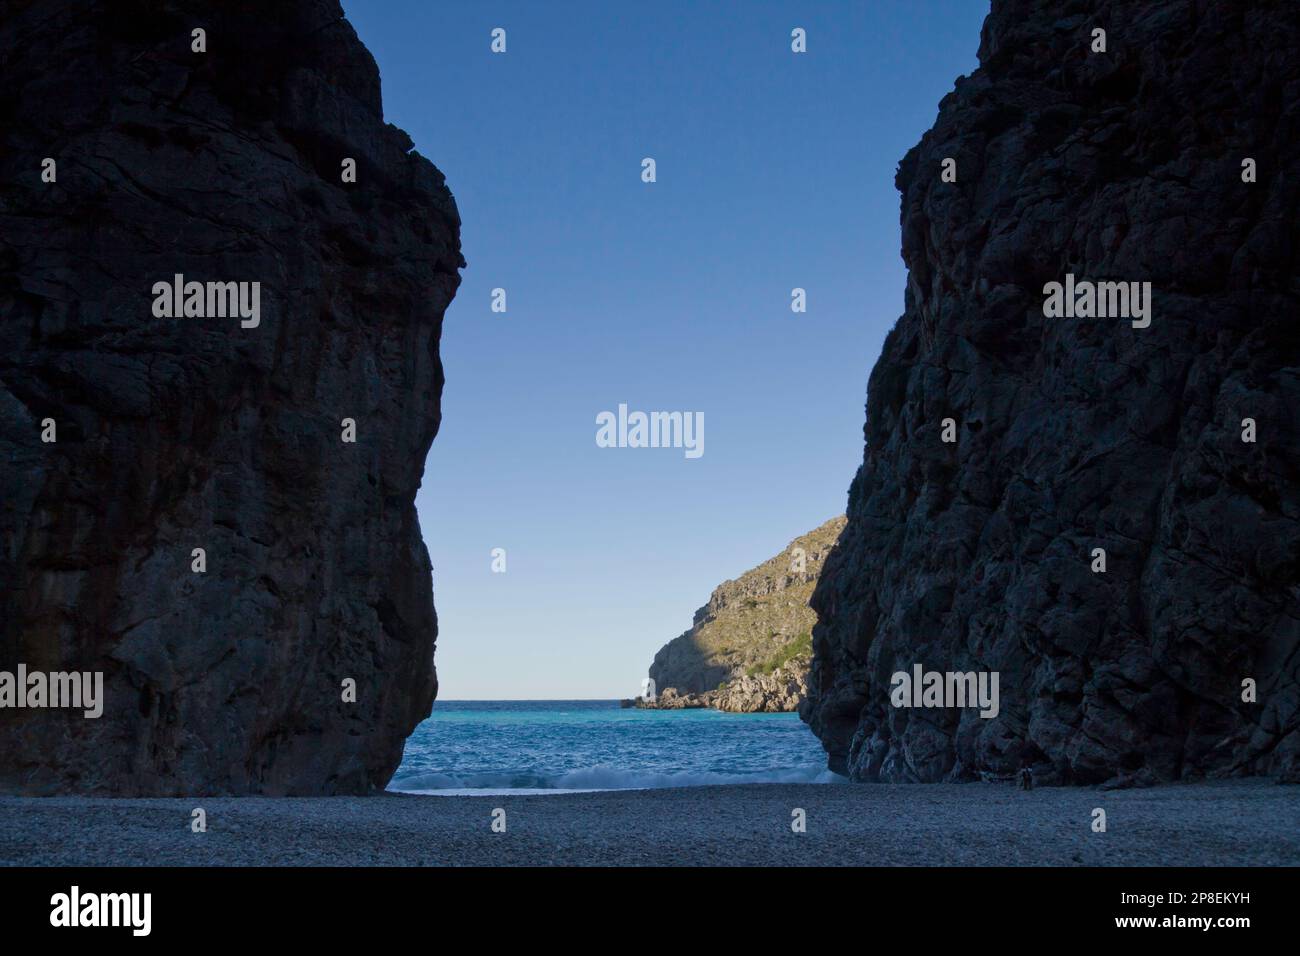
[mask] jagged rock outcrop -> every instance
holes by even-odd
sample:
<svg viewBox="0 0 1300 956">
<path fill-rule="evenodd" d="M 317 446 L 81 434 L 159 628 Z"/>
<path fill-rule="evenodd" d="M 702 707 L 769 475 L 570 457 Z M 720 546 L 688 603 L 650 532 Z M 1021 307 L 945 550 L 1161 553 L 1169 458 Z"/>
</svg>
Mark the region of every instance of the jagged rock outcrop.
<svg viewBox="0 0 1300 956">
<path fill-rule="evenodd" d="M 865 459 L 849 491 L 848 524 L 812 599 L 819 617 L 805 718 L 825 743 L 832 768 L 863 781 L 931 781 L 1009 775 L 1028 762 L 1039 780 L 1076 783 L 1250 773 L 1300 778 L 1300 293 L 1295 222 L 1300 191 L 1300 12 L 1290 3 L 993 0 L 979 49 L 980 68 L 942 101 L 936 124 L 900 164 L 902 252 L 909 271 L 904 314 L 888 338 L 868 385 Z M 933 671 L 999 671 L 1001 712 L 891 707 L 890 675 L 918 663 Z M 1046 318 L 1044 286 L 1066 278 L 1152 283 L 1150 326 L 1119 318 Z M 941 179 L 943 159 L 956 159 L 956 183 Z M 1092 52 L 1094 27 L 1106 30 L 1106 52 Z M 1242 700 L 1245 679 L 1257 681 L 1257 702 Z M 956 442 L 943 442 L 943 419 L 954 419 Z M 1242 181 L 1247 157 L 1257 164 L 1257 182 Z M 1242 441 L 1245 418 L 1256 423 L 1257 441 Z M 1104 574 L 1092 571 L 1097 547 L 1107 554 Z"/>
<path fill-rule="evenodd" d="M 412 503 L 440 417 L 442 316 L 460 280 L 459 215 L 442 176 L 403 132 L 383 122 L 378 68 L 333 0 L 250 3 L 33 0 L 5 3 L 0 41 L 0 323 L 6 343 L 0 354 L 0 670 L 103 671 L 105 708 L 97 720 L 67 709 L 0 709 L 0 790 L 34 793 L 364 793 L 383 786 L 398 765 L 405 736 L 429 711 L 436 689 L 431 568 Z M 180 275 L 197 282 L 260 282 L 260 320 L 192 315 L 159 317 L 154 285 Z M 346 158 L 356 162 L 356 182 L 342 181 Z M 206 52 L 195 52 L 194 29 L 205 30 Z M 54 421 L 56 442 L 41 440 L 46 419 Z M 344 418 L 355 422 L 355 442 L 344 442 Z M 46 157 L 54 160 L 54 182 L 42 179 Z M 206 570 L 196 571 L 194 549 L 203 549 Z M 347 680 L 355 681 L 355 703 L 344 700 Z"/>
<path fill-rule="evenodd" d="M 734 712 L 794 711 L 805 692 L 814 615 L 808 603 L 827 554 L 846 523 L 843 515 L 794 540 L 779 554 L 746 573 L 715 588 L 707 604 L 696 611 L 692 628 L 664 646 L 656 655 L 648 673 L 659 692 L 655 701 L 638 700 L 638 706 L 663 709 L 711 707 Z"/>
<path fill-rule="evenodd" d="M 713 708 L 721 711 L 737 713 L 776 712 L 795 712 L 807 693 L 807 678 L 810 659 L 805 655 L 798 655 L 769 673 L 742 674 L 719 685 L 716 689 L 697 693 L 680 693 L 674 688 L 669 688 L 653 699 L 641 697 L 621 702 L 624 707 L 667 710 Z"/>
<path fill-rule="evenodd" d="M 794 712 L 807 694 L 807 677 L 810 660 L 808 656 L 799 656 L 770 673 L 740 674 L 715 690 L 710 705 L 721 711 L 743 713 L 766 712 Z"/>
</svg>

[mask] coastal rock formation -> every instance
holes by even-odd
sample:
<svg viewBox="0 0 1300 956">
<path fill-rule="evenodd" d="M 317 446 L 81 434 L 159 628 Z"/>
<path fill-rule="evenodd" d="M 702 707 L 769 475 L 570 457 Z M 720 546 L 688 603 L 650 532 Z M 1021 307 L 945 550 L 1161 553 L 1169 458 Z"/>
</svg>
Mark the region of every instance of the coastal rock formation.
<svg viewBox="0 0 1300 956">
<path fill-rule="evenodd" d="M 794 712 L 807 694 L 807 677 L 810 660 L 806 655 L 791 659 L 789 664 L 779 667 L 770 674 L 740 675 L 716 689 L 711 706 L 721 711 L 744 713 L 763 712 Z"/>
<path fill-rule="evenodd" d="M 361 794 L 384 786 L 400 760 L 404 738 L 429 711 L 436 692 L 431 567 L 412 504 L 440 418 L 442 316 L 460 281 L 459 215 L 442 176 L 382 114 L 378 68 L 333 0 L 252 3 L 32 0 L 6 3 L 0 42 L 0 320 L 5 342 L 0 361 L 0 670 L 103 672 L 105 709 L 97 720 L 70 709 L 0 709 L 0 790 L 25 793 L 180 794 Z M 179 274 L 185 282 L 242 283 L 243 304 L 260 303 L 255 321 L 208 289 L 171 318 L 172 295 L 153 290 Z"/>
<path fill-rule="evenodd" d="M 807 677 L 810 660 L 806 655 L 799 655 L 770 673 L 742 674 L 734 679 L 720 684 L 716 689 L 699 693 L 680 693 L 674 688 L 669 688 L 652 700 L 640 697 L 622 703 L 624 707 L 633 706 L 640 708 L 668 710 L 713 708 L 721 711 L 739 713 L 772 712 L 795 712 L 807 693 Z"/>
<path fill-rule="evenodd" d="M 943 99 L 936 124 L 900 164 L 902 253 L 909 271 L 904 314 L 887 339 L 868 386 L 865 459 L 850 488 L 847 527 L 818 584 L 810 694 L 802 712 L 829 752 L 830 767 L 861 781 L 935 781 L 1007 776 L 1028 763 L 1040 782 L 1088 783 L 1254 774 L 1300 779 L 1300 351 L 1296 221 L 1300 199 L 1300 20 L 1293 5 L 1131 0 L 994 0 L 979 43 L 980 68 Z M 891 707 L 890 675 L 917 665 L 936 671 L 999 672 L 1001 713 L 985 720 L 973 709 Z M 1151 282 L 1150 319 L 1046 317 L 1046 284 L 1079 281 Z M 955 182 L 942 177 L 946 158 L 955 160 Z"/>
<path fill-rule="evenodd" d="M 785 550 L 757 567 L 715 589 L 708 603 L 696 611 L 692 628 L 664 646 L 655 657 L 648 673 L 658 690 L 657 701 L 639 701 L 638 706 L 666 709 L 686 707 L 712 707 L 735 712 L 794 711 L 806 690 L 806 677 L 810 654 L 811 628 L 815 618 L 808 602 L 829 550 L 845 525 L 842 515 L 793 541 Z"/>
</svg>

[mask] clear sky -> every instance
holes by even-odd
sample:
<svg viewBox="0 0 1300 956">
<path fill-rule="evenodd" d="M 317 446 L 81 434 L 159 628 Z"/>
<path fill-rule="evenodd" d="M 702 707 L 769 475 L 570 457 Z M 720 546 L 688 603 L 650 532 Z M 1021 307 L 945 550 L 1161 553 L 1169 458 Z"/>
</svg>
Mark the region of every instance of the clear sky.
<svg viewBox="0 0 1300 956">
<path fill-rule="evenodd" d="M 385 112 L 445 174 L 463 217 L 464 281 L 446 316 L 441 352 L 447 375 L 441 431 L 433 444 L 417 506 L 433 565 L 442 699 L 633 697 L 657 648 L 686 629 L 715 586 L 759 563 L 843 509 L 861 455 L 866 379 L 904 303 L 895 164 L 931 124 L 956 77 L 973 70 L 987 0 L 861 0 L 798 2 L 385 0 L 343 0 L 346 14 L 380 65 Z M 680 448 L 597 448 L 595 416 L 624 402 L 631 410 L 703 413 L 704 455 L 689 460 Z M 805 28 L 808 53 L 791 52 L 791 30 Z M 793 288 L 806 289 L 807 312 L 791 312 Z M 506 53 L 491 52 L 491 31 L 506 30 Z M 492 312 L 493 288 L 506 289 L 506 313 Z M 505 549 L 506 573 L 492 572 L 492 549 Z M 645 157 L 655 159 L 657 182 L 641 181 Z"/>
</svg>

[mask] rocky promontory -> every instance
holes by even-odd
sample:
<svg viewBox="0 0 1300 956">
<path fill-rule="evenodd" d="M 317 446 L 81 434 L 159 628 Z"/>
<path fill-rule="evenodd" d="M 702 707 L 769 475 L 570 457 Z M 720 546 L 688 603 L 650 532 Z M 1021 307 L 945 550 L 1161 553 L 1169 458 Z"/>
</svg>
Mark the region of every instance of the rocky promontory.
<svg viewBox="0 0 1300 956">
<path fill-rule="evenodd" d="M 780 553 L 740 576 L 715 588 L 708 603 L 695 612 L 693 627 L 664 646 L 656 655 L 648 673 L 658 692 L 654 700 L 637 700 L 637 706 L 661 709 L 710 707 L 735 713 L 794 711 L 806 692 L 814 615 L 808 603 L 827 554 L 845 524 L 839 516 L 795 540 Z"/>
<path fill-rule="evenodd" d="M 404 737 L 429 712 L 436 690 L 431 570 L 413 502 L 440 418 L 442 316 L 460 281 L 459 215 L 441 174 L 382 113 L 378 70 L 335 0 L 246 3 L 33 0 L 6 3 L 0 40 L 0 320 L 5 342 L 0 361 L 0 672 L 101 675 L 102 714 L 46 705 L 0 708 L 0 790 L 25 793 L 162 794 L 363 794 L 383 787 L 400 761 Z"/>
<path fill-rule="evenodd" d="M 956 781 L 1008 775 L 1027 765 L 1038 780 L 1084 784 L 1258 774 L 1300 780 L 1300 303 L 1295 222 L 1300 205 L 1300 19 L 1291 3 L 994 0 L 979 43 L 979 68 L 943 99 L 935 125 L 900 163 L 902 254 L 908 269 L 905 309 L 869 379 L 864 461 L 849 489 L 848 525 L 818 584 L 809 697 L 801 711 L 828 750 L 830 767 L 861 781 Z M 920 665 L 930 672 L 999 675 L 1000 705 L 995 717 L 949 705 L 918 709 L 891 701 L 892 675 Z"/>
</svg>

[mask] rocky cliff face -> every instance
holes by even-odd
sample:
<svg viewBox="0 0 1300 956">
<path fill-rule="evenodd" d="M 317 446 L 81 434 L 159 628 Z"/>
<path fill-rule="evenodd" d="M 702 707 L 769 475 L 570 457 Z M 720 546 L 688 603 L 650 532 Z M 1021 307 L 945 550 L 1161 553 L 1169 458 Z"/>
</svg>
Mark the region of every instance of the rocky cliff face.
<svg viewBox="0 0 1300 956">
<path fill-rule="evenodd" d="M 742 673 L 720 684 L 715 689 L 698 693 L 680 693 L 674 688 L 669 688 L 653 699 L 639 697 L 632 701 L 623 701 L 623 706 L 634 706 L 641 709 L 671 710 L 686 709 L 714 709 L 725 712 L 740 713 L 783 713 L 796 711 L 807 694 L 807 679 L 810 657 L 802 653 L 768 673 Z"/>
<path fill-rule="evenodd" d="M 0 322 L 5 344 L 0 351 L 0 670 L 103 672 L 104 714 L 95 720 L 71 709 L 0 709 L 0 790 L 35 793 L 363 793 L 384 785 L 400 760 L 404 737 L 429 710 L 436 691 L 431 570 L 412 503 L 438 422 L 443 375 L 438 350 L 442 316 L 460 280 L 459 216 L 442 176 L 382 114 L 378 70 L 334 0 L 249 3 L 6 1 L 0 38 Z M 186 298 L 178 316 L 155 283 L 238 283 L 257 320 L 221 313 L 223 291 Z M 355 182 L 345 181 L 347 159 L 355 160 Z"/>
<path fill-rule="evenodd" d="M 785 550 L 757 567 L 715 589 L 708 603 L 696 611 L 692 628 L 664 646 L 655 657 L 648 673 L 660 694 L 655 705 L 661 708 L 712 707 L 733 712 L 794 711 L 805 692 L 814 616 L 808 602 L 831 547 L 845 525 L 842 515 L 793 541 Z"/>
<path fill-rule="evenodd" d="M 1300 191 L 1300 20 L 1293 5 L 1131 0 L 994 0 L 980 40 L 980 68 L 942 101 L 937 122 L 901 163 L 902 251 L 909 271 L 905 310 L 869 380 L 865 459 L 850 489 L 848 525 L 812 600 L 819 617 L 806 718 L 829 750 L 830 766 L 859 780 L 930 781 L 1008 774 L 1028 762 L 1041 779 L 1080 783 L 1255 773 L 1300 778 L 1300 348 L 1296 224 Z M 891 675 L 920 663 L 926 670 L 1000 673 L 1001 713 L 989 720 L 970 709 L 910 709 L 890 704 Z M 1045 286 L 1075 280 L 1151 282 L 1151 320 L 1044 316 Z M 1094 52 L 1094 27 L 1106 30 L 1106 52 Z M 944 158 L 955 159 L 956 182 L 942 179 Z"/>
</svg>

